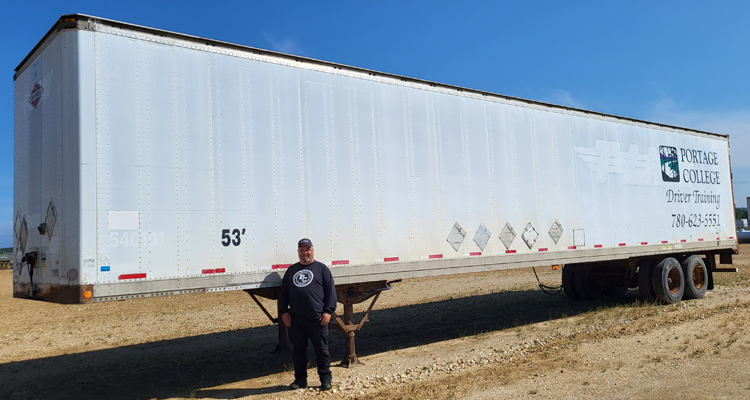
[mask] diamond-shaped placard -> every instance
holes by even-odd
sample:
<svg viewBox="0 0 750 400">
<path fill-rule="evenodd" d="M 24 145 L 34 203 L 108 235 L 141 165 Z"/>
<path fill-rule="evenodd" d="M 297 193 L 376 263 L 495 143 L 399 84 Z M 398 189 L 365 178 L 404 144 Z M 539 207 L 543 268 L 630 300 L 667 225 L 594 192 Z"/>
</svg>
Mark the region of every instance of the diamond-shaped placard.
<svg viewBox="0 0 750 400">
<path fill-rule="evenodd" d="M 36 108 L 42 96 L 44 90 L 42 86 L 37 82 L 32 89 L 32 90 L 29 97 L 29 103 L 35 108 Z"/>
<path fill-rule="evenodd" d="M 504 245 L 508 249 L 517 235 L 515 231 L 512 226 L 508 223 L 506 223 L 499 236 L 499 238 Z"/>
<path fill-rule="evenodd" d="M 487 244 L 491 237 L 491 232 L 487 229 L 483 223 L 478 227 L 473 239 L 474 241 L 480 249 L 480 250 L 484 251 Z"/>
<path fill-rule="evenodd" d="M 51 239 L 56 222 L 57 217 L 56 214 L 56 209 L 52 200 L 50 200 L 48 207 L 45 221 L 46 225 L 47 236 Z"/>
<path fill-rule="evenodd" d="M 538 233 L 530 222 L 529 222 L 525 228 L 521 236 L 524 241 L 531 250 L 539 234 Z"/>
<path fill-rule="evenodd" d="M 24 216 L 23 218 L 19 234 L 18 242 L 19 246 L 19 250 L 20 254 L 25 254 L 26 245 L 28 236 L 27 224 Z"/>
<path fill-rule="evenodd" d="M 21 226 L 21 216 L 20 211 L 21 210 L 17 211 L 16 217 L 14 221 L 14 233 L 17 239 L 19 238 Z"/>
<path fill-rule="evenodd" d="M 557 219 L 555 219 L 555 220 L 551 227 L 549 231 L 550 236 L 556 245 L 562 235 L 563 231 L 563 229 L 561 225 Z"/>
<path fill-rule="evenodd" d="M 464 239 L 467 234 L 457 222 L 456 222 L 452 228 L 446 240 L 452 246 L 455 251 L 458 251 L 459 248 Z"/>
</svg>

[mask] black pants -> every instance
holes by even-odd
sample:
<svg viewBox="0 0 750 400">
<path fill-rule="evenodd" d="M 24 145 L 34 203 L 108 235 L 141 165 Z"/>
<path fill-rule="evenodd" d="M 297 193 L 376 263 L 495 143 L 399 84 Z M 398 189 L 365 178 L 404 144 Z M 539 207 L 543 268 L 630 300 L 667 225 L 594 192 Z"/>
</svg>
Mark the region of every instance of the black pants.
<svg viewBox="0 0 750 400">
<path fill-rule="evenodd" d="M 307 383 L 307 354 L 308 338 L 312 343 L 315 353 L 318 373 L 321 385 L 332 382 L 332 375 L 330 369 L 330 362 L 331 360 L 328 348 L 327 336 L 329 331 L 327 326 L 321 326 L 319 320 L 315 319 L 307 319 L 301 316 L 296 316 L 292 315 L 291 322 L 289 329 L 289 337 L 293 347 L 293 354 L 295 373 L 295 382 L 300 383 Z"/>
</svg>

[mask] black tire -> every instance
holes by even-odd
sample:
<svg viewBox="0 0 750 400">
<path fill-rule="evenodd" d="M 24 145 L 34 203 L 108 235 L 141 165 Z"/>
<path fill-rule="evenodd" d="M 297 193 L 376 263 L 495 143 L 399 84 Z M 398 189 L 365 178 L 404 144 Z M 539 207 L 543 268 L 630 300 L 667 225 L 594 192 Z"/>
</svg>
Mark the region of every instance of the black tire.
<svg viewBox="0 0 750 400">
<path fill-rule="evenodd" d="M 574 273 L 573 278 L 575 286 L 575 290 L 581 299 L 587 301 L 593 301 L 599 299 L 602 295 L 603 291 L 603 287 L 598 285 L 597 279 L 588 276 L 583 268 L 580 268 Z"/>
<path fill-rule="evenodd" d="M 685 281 L 683 271 L 679 262 L 675 258 L 669 257 L 664 259 L 654 267 L 653 276 L 653 286 L 656 297 L 659 301 L 668 304 L 674 304 L 678 302 L 682 299 L 685 287 Z"/>
<path fill-rule="evenodd" d="M 644 260 L 639 264 L 638 277 L 638 286 L 641 298 L 645 301 L 652 301 L 655 299 L 655 295 L 653 281 L 653 270 L 655 262 L 656 261 L 648 259 L 649 260 Z"/>
<path fill-rule="evenodd" d="M 683 298 L 688 299 L 699 299 L 705 296 L 709 283 L 708 270 L 702 258 L 696 255 L 693 255 L 682 262 L 682 269 L 685 281 L 685 286 Z"/>
<path fill-rule="evenodd" d="M 570 299 L 577 301 L 581 299 L 575 289 L 574 275 L 576 266 L 573 264 L 563 266 L 562 277 L 562 286 L 565 293 Z"/>
</svg>

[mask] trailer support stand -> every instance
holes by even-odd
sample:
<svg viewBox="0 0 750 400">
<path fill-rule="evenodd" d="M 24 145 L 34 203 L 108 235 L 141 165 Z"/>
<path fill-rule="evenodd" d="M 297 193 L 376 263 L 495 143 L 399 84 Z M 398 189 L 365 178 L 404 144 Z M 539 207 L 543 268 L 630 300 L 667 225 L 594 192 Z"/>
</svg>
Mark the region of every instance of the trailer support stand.
<svg viewBox="0 0 750 400">
<path fill-rule="evenodd" d="M 272 353 L 278 353 L 288 348 L 287 339 L 288 336 L 286 327 L 281 320 L 281 310 L 279 310 L 279 305 L 278 301 L 276 302 L 277 306 L 277 313 L 278 317 L 274 318 L 257 298 L 256 293 L 262 297 L 274 300 L 278 300 L 278 289 L 271 292 L 267 291 L 259 290 L 246 290 L 246 291 L 272 323 L 278 324 L 278 337 L 279 341 Z"/>
<path fill-rule="evenodd" d="M 349 368 L 348 367 L 356 365 L 364 365 L 357 357 L 355 347 L 355 332 L 361 329 L 365 322 L 369 320 L 368 318 L 371 311 L 380 294 L 380 290 L 375 294 L 367 311 L 358 325 L 354 323 L 354 319 L 353 304 L 349 302 L 344 302 L 344 317 L 343 322 L 340 317 L 333 312 L 333 316 L 337 324 L 335 325 L 331 325 L 332 328 L 342 330 L 345 334 L 347 355 L 338 366 Z"/>
</svg>

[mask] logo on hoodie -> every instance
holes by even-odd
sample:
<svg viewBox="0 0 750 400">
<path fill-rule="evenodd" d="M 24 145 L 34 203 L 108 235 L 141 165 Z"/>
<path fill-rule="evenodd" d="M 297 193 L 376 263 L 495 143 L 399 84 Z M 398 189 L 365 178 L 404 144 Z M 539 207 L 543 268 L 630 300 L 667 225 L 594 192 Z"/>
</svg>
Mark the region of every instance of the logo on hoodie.
<svg viewBox="0 0 750 400">
<path fill-rule="evenodd" d="M 310 270 L 304 269 L 297 272 L 293 277 L 293 281 L 294 285 L 301 288 L 308 286 L 312 282 L 314 277 L 313 273 Z"/>
</svg>

